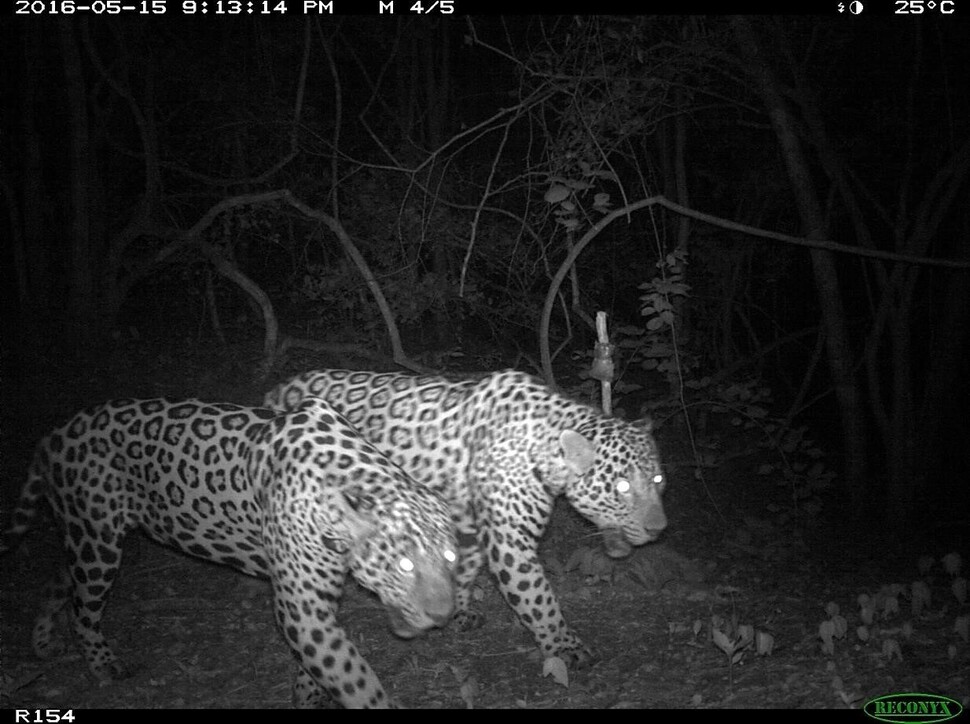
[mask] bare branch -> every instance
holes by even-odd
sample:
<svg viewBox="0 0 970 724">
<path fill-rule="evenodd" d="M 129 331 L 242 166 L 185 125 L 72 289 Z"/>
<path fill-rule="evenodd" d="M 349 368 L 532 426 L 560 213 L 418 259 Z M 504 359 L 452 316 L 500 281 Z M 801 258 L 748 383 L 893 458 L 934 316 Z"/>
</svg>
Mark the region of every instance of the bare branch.
<svg viewBox="0 0 970 724">
<path fill-rule="evenodd" d="M 670 201 L 662 196 L 654 196 L 612 211 L 591 227 L 568 254 L 551 281 L 540 320 L 539 341 L 543 372 L 548 384 L 555 385 L 548 343 L 549 323 L 553 304 L 560 285 L 569 269 L 588 244 L 604 229 L 614 221 L 640 209 L 655 205 L 660 205 L 672 211 L 727 229 L 763 238 L 815 249 L 821 249 L 865 257 L 882 259 L 911 264 L 970 270 L 970 262 L 955 260 L 936 259 L 862 248 L 830 241 L 809 239 L 770 231 L 728 220 L 688 208 Z"/>
</svg>

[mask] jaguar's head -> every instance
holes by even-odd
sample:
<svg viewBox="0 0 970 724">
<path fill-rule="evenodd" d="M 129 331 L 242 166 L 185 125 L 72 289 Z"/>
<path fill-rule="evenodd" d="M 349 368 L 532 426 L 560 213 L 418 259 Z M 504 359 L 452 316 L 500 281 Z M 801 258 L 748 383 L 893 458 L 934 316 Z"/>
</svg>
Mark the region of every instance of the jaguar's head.
<svg viewBox="0 0 970 724">
<path fill-rule="evenodd" d="M 359 528 L 351 550 L 351 572 L 358 581 L 379 596 L 388 614 L 390 625 L 395 634 L 403 638 L 411 638 L 430 628 L 444 625 L 453 613 L 455 594 L 454 570 L 457 564 L 457 543 L 449 509 L 441 498 L 431 490 L 416 485 L 401 472 L 394 470 L 395 485 L 405 486 L 395 493 L 395 499 L 387 503 L 379 503 L 366 511 L 358 508 Z"/>
<path fill-rule="evenodd" d="M 666 483 L 649 419 L 632 423 L 614 418 L 598 417 L 593 421 L 564 432 L 559 436 L 565 462 L 573 473 L 564 491 L 572 506 L 600 529 L 608 555 L 615 558 L 627 557 L 632 547 L 656 540 L 666 527 L 667 520 L 662 501 Z"/>
</svg>

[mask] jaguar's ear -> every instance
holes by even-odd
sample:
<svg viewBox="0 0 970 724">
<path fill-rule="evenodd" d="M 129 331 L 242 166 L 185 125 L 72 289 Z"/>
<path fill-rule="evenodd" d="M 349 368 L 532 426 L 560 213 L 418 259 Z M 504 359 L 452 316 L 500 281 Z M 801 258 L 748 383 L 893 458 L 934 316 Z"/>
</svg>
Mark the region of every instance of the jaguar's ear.
<svg viewBox="0 0 970 724">
<path fill-rule="evenodd" d="M 585 475 L 593 466 L 595 462 L 595 447 L 589 439 L 574 430 L 565 430 L 560 435 L 559 440 L 563 455 L 563 460 L 566 467 L 578 476 Z"/>
<path fill-rule="evenodd" d="M 634 422 L 634 424 L 646 432 L 652 432 L 654 423 L 653 419 L 650 417 L 645 415 L 645 416 Z"/>
<path fill-rule="evenodd" d="M 378 529 L 379 525 L 377 519 L 370 514 L 370 512 L 366 512 L 358 506 L 357 508 L 353 507 L 348 498 L 342 496 L 347 502 L 343 522 L 348 534 L 355 544 L 359 544 L 375 533 Z"/>
<path fill-rule="evenodd" d="M 313 397 L 308 397 L 299 402 L 297 405 L 289 405 L 288 408 L 293 412 L 303 412 L 317 417 L 324 415 L 332 414 L 332 410 L 326 406 L 326 405 L 321 399 Z"/>
<path fill-rule="evenodd" d="M 379 526 L 377 519 L 365 507 L 360 498 L 356 496 L 356 491 L 349 489 L 329 490 L 322 494 L 320 499 L 324 509 L 324 519 L 329 523 L 325 527 L 329 529 L 324 535 L 328 538 L 343 540 L 353 546 L 361 543 L 376 532 Z"/>
</svg>

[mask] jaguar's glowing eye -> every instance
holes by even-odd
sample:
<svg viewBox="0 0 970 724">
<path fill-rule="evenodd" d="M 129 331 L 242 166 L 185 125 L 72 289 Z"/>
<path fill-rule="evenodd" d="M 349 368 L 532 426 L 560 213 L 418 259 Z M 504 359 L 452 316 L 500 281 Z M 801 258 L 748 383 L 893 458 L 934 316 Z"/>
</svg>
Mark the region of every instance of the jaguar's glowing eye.
<svg viewBox="0 0 970 724">
<path fill-rule="evenodd" d="M 406 557 L 402 557 L 398 564 L 400 569 L 405 572 L 410 572 L 414 570 L 414 564 L 410 559 Z"/>
<path fill-rule="evenodd" d="M 631 488 L 629 481 L 625 480 L 620 480 L 616 485 L 616 489 L 618 493 L 624 494 L 628 493 Z"/>
<path fill-rule="evenodd" d="M 443 552 L 443 556 L 447 562 L 453 563 L 456 562 L 457 558 L 456 553 L 449 549 L 447 549 Z"/>
<path fill-rule="evenodd" d="M 658 485 L 662 483 L 663 481 L 663 475 L 661 474 L 656 474 L 652 479 L 653 483 Z"/>
</svg>

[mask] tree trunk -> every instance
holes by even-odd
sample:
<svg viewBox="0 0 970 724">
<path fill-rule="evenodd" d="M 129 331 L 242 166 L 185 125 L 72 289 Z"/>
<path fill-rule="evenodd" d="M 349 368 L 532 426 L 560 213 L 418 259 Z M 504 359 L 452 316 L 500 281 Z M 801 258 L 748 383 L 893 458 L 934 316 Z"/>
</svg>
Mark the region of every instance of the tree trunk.
<svg viewBox="0 0 970 724">
<path fill-rule="evenodd" d="M 437 149 L 444 141 L 445 134 L 448 130 L 449 79 L 451 74 L 448 24 L 441 20 L 433 23 L 422 25 L 422 30 L 426 35 L 421 58 L 425 80 L 426 121 L 424 136 L 428 148 Z M 447 236 L 432 232 L 430 236 L 437 303 L 430 309 L 435 323 L 434 344 L 439 347 L 454 345 L 456 325 L 448 313 L 447 301 L 451 295 L 449 276 L 451 265 L 447 245 Z M 443 188 L 436 182 L 442 173 L 433 166 L 428 188 Z M 427 208 L 435 208 L 432 202 Z"/>
<path fill-rule="evenodd" d="M 889 415 L 890 422 L 888 438 L 883 441 L 888 461 L 888 485 L 886 493 L 887 520 L 898 523 L 904 523 L 911 517 L 914 491 L 916 461 L 915 456 L 915 424 L 916 406 L 914 396 L 916 384 L 913 373 L 912 326 L 914 318 L 912 288 L 920 271 L 916 266 L 907 269 L 897 284 L 887 286 L 884 293 L 891 294 L 896 300 L 889 329 L 891 377 Z"/>
<path fill-rule="evenodd" d="M 93 273 L 94 264 L 89 214 L 90 208 L 88 188 L 91 181 L 90 146 L 86 86 L 83 76 L 78 45 L 74 33 L 74 21 L 61 17 L 58 24 L 67 100 L 69 135 L 68 169 L 70 182 L 70 212 L 71 221 L 69 229 L 68 308 L 69 333 L 80 343 L 95 342 L 101 331 L 97 314 Z"/>
<path fill-rule="evenodd" d="M 860 513 L 866 501 L 867 485 L 866 428 L 862 399 L 853 370 L 852 353 L 833 253 L 813 248 L 810 255 L 826 339 L 827 363 L 834 383 L 843 435 L 844 472 L 843 481 L 846 493 L 856 514 Z M 806 236 L 813 239 L 823 239 L 827 236 L 819 202 L 812 184 L 809 168 L 794 129 L 794 120 L 782 97 L 777 80 L 772 72 L 747 17 L 734 17 L 732 22 L 752 77 L 756 81 L 778 139 Z"/>
<path fill-rule="evenodd" d="M 960 403 L 954 401 L 953 391 L 959 388 L 970 345 L 970 295 L 966 292 L 970 285 L 970 272 L 952 270 L 931 272 L 934 276 L 945 275 L 945 293 L 940 296 L 940 314 L 932 332 L 926 352 L 928 360 L 922 395 L 914 417 L 913 431 L 911 477 L 907 479 L 891 475 L 888 493 L 888 512 L 890 520 L 906 520 L 910 515 L 919 511 L 918 491 L 931 489 L 933 483 L 948 473 L 941 461 L 945 458 L 943 445 L 949 441 L 945 433 L 944 423 Z"/>
<path fill-rule="evenodd" d="M 22 94 L 21 115 L 22 151 L 23 167 L 20 175 L 23 180 L 20 207 L 22 214 L 22 234 L 24 274 L 23 288 L 19 290 L 21 315 L 28 320 L 37 314 L 46 315 L 52 309 L 49 248 L 43 213 L 48 206 L 43 185 L 43 164 L 40 140 L 35 121 L 36 101 L 36 91 L 41 87 L 40 70 L 43 64 L 39 49 L 44 47 L 40 36 L 41 25 L 37 23 L 25 23 L 23 28 L 24 80 L 19 90 Z"/>
</svg>

